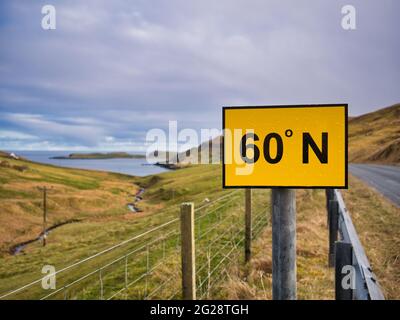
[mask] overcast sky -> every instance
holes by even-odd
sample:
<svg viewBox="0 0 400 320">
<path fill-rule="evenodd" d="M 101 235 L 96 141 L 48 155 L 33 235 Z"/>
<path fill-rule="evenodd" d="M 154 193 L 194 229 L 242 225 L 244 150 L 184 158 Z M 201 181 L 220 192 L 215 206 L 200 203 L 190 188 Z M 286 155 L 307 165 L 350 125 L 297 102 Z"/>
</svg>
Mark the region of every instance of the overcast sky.
<svg viewBox="0 0 400 320">
<path fill-rule="evenodd" d="M 332 103 L 349 103 L 350 115 L 358 115 L 400 102 L 400 22 L 399 18 L 400 4 L 398 0 L 330 1 L 198 0 L 101 0 L 35 1 L 1 0 L 0 5 L 0 149 L 87 149 L 142 150 L 146 131 L 152 128 L 165 128 L 170 120 L 177 120 L 179 128 L 221 128 L 221 107 L 225 105 L 254 105 Z M 350 3 L 356 8 L 357 30 L 344 30 L 341 26 L 341 7 Z M 41 10 L 46 3 L 56 7 L 57 19 L 56 30 L 43 30 L 41 26 L 42 15 Z"/>
</svg>

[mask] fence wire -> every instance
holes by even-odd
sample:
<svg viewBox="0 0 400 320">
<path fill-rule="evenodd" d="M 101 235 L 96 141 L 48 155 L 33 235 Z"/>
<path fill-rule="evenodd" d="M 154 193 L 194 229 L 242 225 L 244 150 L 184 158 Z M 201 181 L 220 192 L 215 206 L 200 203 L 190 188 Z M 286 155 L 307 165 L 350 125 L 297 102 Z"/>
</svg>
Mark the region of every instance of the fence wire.
<svg viewBox="0 0 400 320">
<path fill-rule="evenodd" d="M 6 293 L 0 294 L 0 299 L 96 299 L 106 300 L 117 299 L 181 299 L 181 252 L 179 218 L 174 218 L 133 237 L 65 267 L 56 272 L 58 289 L 50 292 L 44 291 L 41 287 L 42 277 Z M 226 262 L 242 255 L 244 238 L 244 198 L 242 190 L 236 190 L 207 203 L 195 209 L 195 223 L 197 294 L 198 298 L 210 298 L 214 287 L 221 282 L 226 274 Z M 253 215 L 253 238 L 257 236 L 268 222 L 267 200 L 263 209 Z M 59 281 L 60 276 L 68 275 L 64 281 Z M 115 255 L 110 259 L 109 254 Z"/>
</svg>

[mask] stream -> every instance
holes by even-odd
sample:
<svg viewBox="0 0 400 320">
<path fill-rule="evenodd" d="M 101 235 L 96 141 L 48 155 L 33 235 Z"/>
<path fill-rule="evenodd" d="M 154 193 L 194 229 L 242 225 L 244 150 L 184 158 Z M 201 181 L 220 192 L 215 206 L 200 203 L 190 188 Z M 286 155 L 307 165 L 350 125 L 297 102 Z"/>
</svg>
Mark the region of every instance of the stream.
<svg viewBox="0 0 400 320">
<path fill-rule="evenodd" d="M 143 212 L 142 211 L 142 210 L 138 208 L 137 203 L 143 199 L 142 196 L 146 189 L 142 188 L 135 194 L 134 198 L 134 202 L 132 203 L 128 203 L 127 206 L 129 210 L 135 213 Z"/>
<path fill-rule="evenodd" d="M 51 233 L 51 231 L 55 229 L 64 225 L 79 222 L 82 220 L 78 219 L 71 219 L 66 221 L 65 221 L 54 225 L 46 229 L 45 232 L 41 232 L 39 236 L 33 239 L 25 241 L 21 243 L 15 245 L 10 248 L 9 251 L 11 255 L 15 255 L 20 254 L 22 250 L 26 248 L 26 246 L 37 241 L 42 241 L 45 234 L 46 236 Z"/>
<path fill-rule="evenodd" d="M 9 249 L 10 254 L 12 255 L 16 255 L 22 252 L 27 246 L 28 245 L 37 241 L 42 241 L 44 236 L 50 234 L 52 230 L 67 224 L 79 222 L 82 220 L 78 219 L 71 219 L 66 221 L 65 221 L 54 225 L 46 229 L 45 232 L 41 232 L 38 237 L 17 244 L 13 246 Z M 127 206 L 130 211 L 136 213 L 143 212 L 137 205 L 137 203 L 143 199 L 142 196 L 144 194 L 145 190 L 144 188 L 140 188 L 138 192 L 134 195 L 134 202 L 132 203 L 128 203 Z"/>
</svg>

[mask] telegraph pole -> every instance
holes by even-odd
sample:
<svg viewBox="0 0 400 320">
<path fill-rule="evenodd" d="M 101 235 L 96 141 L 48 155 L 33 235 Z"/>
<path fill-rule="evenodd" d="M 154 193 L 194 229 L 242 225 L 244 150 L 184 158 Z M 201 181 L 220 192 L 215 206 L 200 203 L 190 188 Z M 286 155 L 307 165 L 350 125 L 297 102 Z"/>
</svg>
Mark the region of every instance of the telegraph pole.
<svg viewBox="0 0 400 320">
<path fill-rule="evenodd" d="M 42 232 L 43 246 L 46 246 L 46 241 L 47 235 L 46 237 L 47 223 L 47 192 L 48 190 L 46 186 L 42 187 L 39 187 L 39 190 L 43 192 L 43 228 Z"/>
</svg>

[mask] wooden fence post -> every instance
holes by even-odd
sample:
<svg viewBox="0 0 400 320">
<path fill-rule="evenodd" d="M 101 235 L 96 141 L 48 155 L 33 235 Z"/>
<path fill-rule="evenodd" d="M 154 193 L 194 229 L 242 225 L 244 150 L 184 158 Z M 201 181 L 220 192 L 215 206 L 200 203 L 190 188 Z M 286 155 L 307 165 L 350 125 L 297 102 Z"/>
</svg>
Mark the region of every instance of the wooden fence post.
<svg viewBox="0 0 400 320">
<path fill-rule="evenodd" d="M 251 252 L 252 232 L 252 213 L 251 202 L 252 194 L 251 189 L 247 188 L 246 190 L 245 188 L 245 262 L 247 263 L 251 258 Z"/>
<path fill-rule="evenodd" d="M 329 267 L 333 267 L 335 262 L 335 242 L 337 241 L 338 237 L 338 228 L 339 214 L 339 210 L 338 201 L 336 200 L 330 200 L 329 203 L 329 236 L 329 256 L 328 260 Z"/>
<path fill-rule="evenodd" d="M 182 270 L 182 298 L 185 300 L 196 300 L 196 289 L 195 266 L 195 248 L 194 225 L 194 207 L 193 203 L 183 203 L 181 206 L 181 248 Z"/>
<path fill-rule="evenodd" d="M 336 300 L 353 300 L 353 288 L 344 288 L 342 283 L 344 276 L 343 272 L 343 267 L 348 266 L 352 266 L 353 262 L 352 260 L 353 256 L 352 244 L 339 241 L 335 243 L 335 296 Z"/>
</svg>

